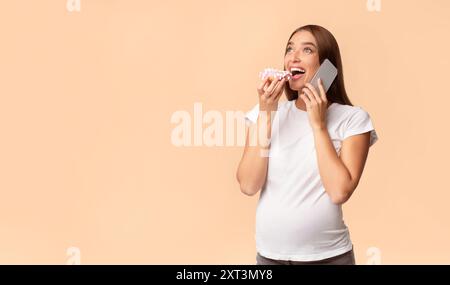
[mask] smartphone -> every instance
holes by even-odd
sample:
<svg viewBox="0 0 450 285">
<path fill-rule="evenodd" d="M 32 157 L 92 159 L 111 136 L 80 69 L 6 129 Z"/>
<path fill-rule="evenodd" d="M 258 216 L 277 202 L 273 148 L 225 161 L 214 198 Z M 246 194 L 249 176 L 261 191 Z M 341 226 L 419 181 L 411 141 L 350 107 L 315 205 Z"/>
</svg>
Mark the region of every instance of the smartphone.
<svg viewBox="0 0 450 285">
<path fill-rule="evenodd" d="M 326 93 L 330 87 L 335 79 L 338 73 L 338 71 L 336 67 L 327 59 L 325 59 L 310 82 L 319 92 L 319 86 L 317 81 L 319 78 L 322 80 L 322 84 L 324 87 Z"/>
</svg>

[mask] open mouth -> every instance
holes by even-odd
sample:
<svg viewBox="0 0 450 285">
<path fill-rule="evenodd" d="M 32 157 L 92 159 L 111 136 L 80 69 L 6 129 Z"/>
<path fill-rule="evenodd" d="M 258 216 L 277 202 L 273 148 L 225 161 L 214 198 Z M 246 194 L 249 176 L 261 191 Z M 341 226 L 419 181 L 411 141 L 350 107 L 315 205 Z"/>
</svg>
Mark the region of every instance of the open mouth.
<svg viewBox="0 0 450 285">
<path fill-rule="evenodd" d="M 290 69 L 290 71 L 292 75 L 292 79 L 297 79 L 301 78 L 306 71 L 303 69 L 294 67 Z"/>
</svg>

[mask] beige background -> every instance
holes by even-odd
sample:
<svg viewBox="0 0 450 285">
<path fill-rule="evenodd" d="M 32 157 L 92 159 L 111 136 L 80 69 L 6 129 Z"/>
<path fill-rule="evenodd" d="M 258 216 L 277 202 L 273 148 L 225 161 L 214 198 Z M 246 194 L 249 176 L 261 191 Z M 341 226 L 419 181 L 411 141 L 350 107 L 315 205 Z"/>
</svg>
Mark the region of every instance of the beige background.
<svg viewBox="0 0 450 285">
<path fill-rule="evenodd" d="M 193 103 L 202 102 L 204 110 L 249 110 L 256 102 L 257 73 L 264 67 L 281 67 L 284 46 L 290 33 L 299 26 L 312 23 L 327 27 L 338 39 L 343 57 L 345 80 L 350 99 L 370 113 L 380 139 L 371 150 L 364 174 L 357 191 L 343 209 L 355 247 L 357 263 L 364 264 L 372 259 L 367 254 L 370 247 L 378 248 L 381 255 L 376 258 L 384 264 L 450 263 L 450 240 L 448 168 L 448 107 L 450 95 L 448 91 L 450 2 L 443 0 L 428 1 L 382 0 L 381 12 L 368 12 L 365 0 L 327 1 L 209 1 L 81 0 L 81 11 L 68 12 L 65 0 L 8 0 L 0 3 L 0 192 L 0 263 L 38 263 L 65 264 L 70 258 L 65 251 L 72 246 L 81 250 L 81 264 L 116 263 L 174 264 L 255 264 L 254 221 L 257 196 L 249 198 L 240 193 L 234 174 L 242 152 L 242 147 L 176 147 L 171 144 L 171 115 L 178 110 L 193 112 Z"/>
</svg>

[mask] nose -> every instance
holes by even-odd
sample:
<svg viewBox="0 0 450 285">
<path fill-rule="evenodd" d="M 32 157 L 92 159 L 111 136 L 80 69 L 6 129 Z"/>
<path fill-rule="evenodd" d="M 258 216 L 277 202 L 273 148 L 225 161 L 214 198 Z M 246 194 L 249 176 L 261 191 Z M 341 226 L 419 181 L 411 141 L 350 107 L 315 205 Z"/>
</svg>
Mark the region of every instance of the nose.
<svg viewBox="0 0 450 285">
<path fill-rule="evenodd" d="M 288 61 L 288 66 L 289 66 L 296 63 L 300 63 L 301 61 L 301 60 L 295 53 Z"/>
</svg>

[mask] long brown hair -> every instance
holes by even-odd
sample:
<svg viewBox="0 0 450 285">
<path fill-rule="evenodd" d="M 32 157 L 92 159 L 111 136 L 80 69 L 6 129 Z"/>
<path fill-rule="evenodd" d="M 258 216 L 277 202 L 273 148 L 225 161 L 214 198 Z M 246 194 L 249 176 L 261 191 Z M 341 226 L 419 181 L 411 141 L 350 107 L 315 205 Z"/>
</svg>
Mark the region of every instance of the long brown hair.
<svg viewBox="0 0 450 285">
<path fill-rule="evenodd" d="M 318 45 L 319 59 L 321 65 L 324 60 L 328 58 L 338 70 L 338 75 L 327 92 L 327 100 L 331 103 L 335 102 L 341 104 L 353 106 L 348 97 L 345 89 L 344 82 L 343 70 L 340 52 L 338 44 L 334 36 L 326 29 L 317 25 L 308 25 L 297 28 L 289 38 L 288 42 L 290 41 L 293 35 L 302 30 L 309 31 L 314 37 Z M 298 91 L 291 90 L 288 83 L 285 86 L 285 92 L 286 96 L 289 101 L 294 100 L 298 98 Z"/>
</svg>

